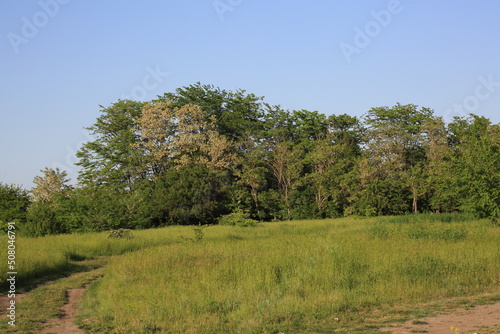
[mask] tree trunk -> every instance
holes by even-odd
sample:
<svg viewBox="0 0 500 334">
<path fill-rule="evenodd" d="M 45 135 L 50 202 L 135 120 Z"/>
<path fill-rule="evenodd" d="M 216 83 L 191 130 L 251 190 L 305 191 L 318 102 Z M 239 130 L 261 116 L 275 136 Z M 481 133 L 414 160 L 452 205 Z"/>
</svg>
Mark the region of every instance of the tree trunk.
<svg viewBox="0 0 500 334">
<path fill-rule="evenodd" d="M 414 193 L 412 206 L 412 210 L 415 215 L 418 211 L 418 198 L 415 190 Z"/>
</svg>

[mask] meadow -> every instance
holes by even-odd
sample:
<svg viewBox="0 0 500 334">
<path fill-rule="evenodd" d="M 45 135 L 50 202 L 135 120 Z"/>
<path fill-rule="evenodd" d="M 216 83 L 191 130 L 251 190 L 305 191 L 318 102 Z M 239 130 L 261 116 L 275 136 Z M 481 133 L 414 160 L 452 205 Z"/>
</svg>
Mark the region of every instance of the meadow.
<svg viewBox="0 0 500 334">
<path fill-rule="evenodd" d="M 360 218 L 264 223 L 251 227 L 220 226 L 196 227 L 169 227 L 155 230 L 133 231 L 132 239 L 111 239 L 102 234 L 67 235 L 19 240 L 19 257 L 27 280 L 37 273 L 51 273 L 84 259 L 112 255 L 103 271 L 103 277 L 89 286 L 79 309 L 78 322 L 90 333 L 292 333 L 375 332 L 386 323 L 407 319 L 434 303 L 441 305 L 457 298 L 472 300 L 478 295 L 491 294 L 498 296 L 500 279 L 500 228 L 494 226 L 487 220 L 476 220 L 466 216 L 441 214 L 394 217 Z"/>
<path fill-rule="evenodd" d="M 130 239 L 122 238 L 107 238 L 110 232 L 59 235 L 34 238 L 16 237 L 16 246 L 17 278 L 21 289 L 28 288 L 34 283 L 58 276 L 62 273 L 77 271 L 79 262 L 88 259 L 92 259 L 102 256 L 108 256 L 117 255 L 150 247 L 169 244 L 178 241 L 181 232 L 186 232 L 181 229 L 172 228 L 168 230 L 146 230 L 134 232 L 134 237 Z M 0 284 L 5 283 L 7 268 L 7 261 L 1 261 L 0 266 Z M 3 258 L 7 258 L 7 238 L 2 236 L 0 253 Z"/>
</svg>

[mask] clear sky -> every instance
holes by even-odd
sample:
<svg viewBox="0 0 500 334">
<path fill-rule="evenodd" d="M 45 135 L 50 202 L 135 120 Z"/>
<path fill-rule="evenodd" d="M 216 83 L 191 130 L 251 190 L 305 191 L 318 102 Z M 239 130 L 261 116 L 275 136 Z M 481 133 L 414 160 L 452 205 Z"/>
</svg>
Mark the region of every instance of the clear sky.
<svg viewBox="0 0 500 334">
<path fill-rule="evenodd" d="M 411 103 L 430 108 L 448 121 L 455 115 L 462 116 L 469 112 L 488 117 L 495 123 L 500 123 L 500 3 L 496 0 L 315 0 L 146 0 L 142 1 L 116 0 L 5 0 L 0 3 L 0 182 L 17 184 L 29 189 L 35 176 L 45 167 L 65 169 L 74 182 L 77 174 L 74 154 L 82 143 L 91 139 L 83 128 L 91 125 L 99 115 L 99 105 L 108 106 L 122 98 L 149 100 L 180 87 L 196 83 L 211 84 L 227 90 L 244 89 L 286 109 L 316 110 L 327 115 L 345 113 L 361 117 L 372 107 Z"/>
</svg>

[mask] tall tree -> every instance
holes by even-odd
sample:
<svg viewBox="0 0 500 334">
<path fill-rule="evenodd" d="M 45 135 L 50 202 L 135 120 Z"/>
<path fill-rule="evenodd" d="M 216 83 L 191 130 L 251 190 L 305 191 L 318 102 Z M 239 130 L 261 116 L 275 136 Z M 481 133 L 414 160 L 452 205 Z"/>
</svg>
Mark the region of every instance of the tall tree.
<svg viewBox="0 0 500 334">
<path fill-rule="evenodd" d="M 422 125 L 433 118 L 433 110 L 426 108 L 418 109 L 417 105 L 405 105 L 397 104 L 391 108 L 387 107 L 372 108 L 365 117 L 365 122 L 368 127 L 366 135 L 365 150 L 365 158 L 361 165 L 363 169 L 361 184 L 363 185 L 363 203 L 374 210 L 379 214 L 399 214 L 408 211 L 410 206 L 407 199 L 413 197 L 412 204 L 416 206 L 417 195 L 419 186 L 416 182 L 418 172 L 426 161 Z"/>
<path fill-rule="evenodd" d="M 173 166 L 183 166 L 199 164 L 204 165 L 209 171 L 218 172 L 228 168 L 233 159 L 232 146 L 229 140 L 215 130 L 215 117 L 209 117 L 201 107 L 194 105 L 185 105 L 177 108 L 172 102 L 154 102 L 145 106 L 140 117 L 136 121 L 138 132 L 140 140 L 133 146 L 142 150 L 147 158 L 143 160 L 149 164 L 149 169 L 156 178 Z"/>
<path fill-rule="evenodd" d="M 237 198 L 238 205 L 237 209 L 241 211 L 247 211 L 261 220 L 267 216 L 262 210 L 261 193 L 267 188 L 268 182 L 268 176 L 269 170 L 267 163 L 266 153 L 263 145 L 253 138 L 249 137 L 242 145 L 244 149 L 244 153 L 237 157 L 234 173 L 237 178 L 236 185 L 241 191 L 233 193 Z M 244 195 L 247 191 L 247 189 L 253 203 L 248 208 L 245 204 Z"/>
<path fill-rule="evenodd" d="M 179 88 L 175 92 L 165 93 L 163 96 L 159 97 L 160 101 L 173 103 L 175 107 L 181 107 L 185 105 L 199 105 L 207 117 L 214 117 L 215 121 L 216 131 L 231 140 L 238 142 L 245 138 L 246 133 L 258 131 L 260 127 L 259 121 L 263 118 L 262 101 L 263 97 L 259 97 L 240 89 L 234 92 L 221 89 L 212 85 L 204 85 L 199 82 L 195 84 Z"/>
<path fill-rule="evenodd" d="M 297 188 L 300 177 L 302 173 L 302 161 L 304 150 L 304 146 L 299 144 L 303 143 L 297 136 L 297 126 L 293 114 L 279 106 L 273 106 L 266 104 L 266 113 L 264 121 L 264 126 L 262 134 L 262 140 L 265 144 L 264 148 L 267 153 L 266 161 L 273 181 L 273 188 L 277 191 L 280 207 L 280 219 L 292 219 L 292 205 L 293 193 Z"/>
<path fill-rule="evenodd" d="M 143 158 L 141 162 L 140 170 L 150 177 L 157 178 L 167 171 L 173 164 L 173 157 L 178 153 L 174 151 L 173 145 L 174 139 L 177 134 L 177 122 L 175 109 L 170 102 L 162 102 L 154 103 L 152 102 L 145 105 L 142 110 L 140 115 L 134 121 L 133 131 L 137 134 L 138 140 L 132 143 L 132 147 L 138 150 Z"/>
<path fill-rule="evenodd" d="M 491 123 L 489 119 L 471 114 L 468 118 L 457 118 L 449 126 L 452 135 L 455 152 L 453 160 L 455 177 L 457 181 L 455 189 L 460 195 L 460 210 L 472 212 L 484 217 L 492 216 L 499 217 L 500 211 L 500 125 Z"/>
<path fill-rule="evenodd" d="M 330 189 L 331 197 L 331 206 L 333 210 L 332 214 L 337 215 L 343 215 L 351 212 L 357 184 L 356 180 L 359 178 L 357 165 L 361 154 L 361 141 L 363 137 L 364 129 L 359 119 L 345 114 L 333 115 L 327 118 L 328 132 L 326 139 L 330 145 L 331 158 L 328 170 L 328 176 L 330 180 L 332 188 Z"/>
<path fill-rule="evenodd" d="M 424 146 L 427 159 L 426 170 L 425 172 L 428 176 L 426 185 L 428 192 L 430 208 L 438 212 L 450 212 L 457 209 L 459 195 L 453 190 L 455 181 L 455 176 L 453 172 L 453 167 L 451 159 L 453 151 L 450 145 L 449 136 L 444 122 L 442 118 L 437 118 L 423 123 L 424 141 Z"/>
<path fill-rule="evenodd" d="M 338 156 L 334 146 L 328 140 L 314 141 L 314 145 L 307 156 L 307 163 L 309 163 L 311 167 L 310 173 L 304 176 L 304 181 L 312 188 L 314 195 L 314 201 L 318 217 L 326 218 L 326 208 L 332 200 L 332 194 L 336 189 L 333 178 L 335 173 L 332 169 L 336 162 Z"/>
<path fill-rule="evenodd" d="M 284 218 L 288 220 L 292 219 L 291 211 L 292 209 L 292 200 L 294 191 L 297 189 L 298 181 L 301 175 L 303 167 L 303 162 L 301 158 L 303 154 L 301 147 L 289 141 L 279 143 L 274 146 L 269 161 L 270 166 L 279 191 L 281 195 L 282 207 L 284 210 Z"/>
<path fill-rule="evenodd" d="M 424 195 L 428 193 L 428 177 L 426 165 L 425 167 L 423 163 L 422 164 L 410 166 L 408 169 L 404 170 L 401 176 L 403 182 L 410 191 L 410 197 L 412 201 L 412 213 L 419 213 L 419 198 Z"/>
<path fill-rule="evenodd" d="M 324 139 L 327 133 L 327 127 L 326 116 L 316 111 L 310 111 L 303 109 L 301 110 L 294 110 L 291 116 L 294 124 L 294 136 L 296 140 L 309 141 Z"/>
<path fill-rule="evenodd" d="M 81 170 L 79 174 L 79 181 L 86 184 L 104 185 L 118 187 L 130 186 L 139 179 L 146 178 L 143 172 L 140 168 L 142 158 L 141 153 L 136 150 L 133 145 L 137 140 L 137 136 L 135 130 L 135 120 L 140 117 L 142 108 L 145 103 L 127 100 L 120 100 L 106 108 L 101 106 L 101 111 L 102 115 L 98 117 L 95 124 L 87 128 L 96 139 L 85 144 L 76 154 L 79 159 L 76 165 L 81 166 Z"/>
<path fill-rule="evenodd" d="M 419 111 L 418 106 L 412 104 L 406 105 L 402 105 L 398 103 L 391 108 L 385 107 L 372 108 L 365 117 L 365 122 L 368 126 L 367 141 L 368 146 L 375 150 L 374 158 L 378 157 L 381 163 L 388 161 L 397 165 L 396 168 L 406 168 L 410 166 L 419 164 L 425 158 L 425 154 L 423 146 L 422 127 L 424 123 L 434 118 L 432 109 L 422 107 Z"/>
</svg>

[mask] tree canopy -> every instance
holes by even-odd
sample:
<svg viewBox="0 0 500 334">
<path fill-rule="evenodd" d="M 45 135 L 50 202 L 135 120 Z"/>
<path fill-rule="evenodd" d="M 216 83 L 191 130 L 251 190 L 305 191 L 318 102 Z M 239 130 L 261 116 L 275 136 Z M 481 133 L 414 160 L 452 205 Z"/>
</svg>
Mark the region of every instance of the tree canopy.
<svg viewBox="0 0 500 334">
<path fill-rule="evenodd" d="M 46 169 L 33 181 L 36 185 L 28 198 L 28 192 L 18 187 L 0 184 L 0 222 L 17 220 L 26 225 L 25 232 L 33 236 L 76 231 L 96 231 L 115 228 L 145 228 L 175 224 L 214 224 L 225 215 L 236 213 L 261 221 L 336 217 L 348 215 L 388 215 L 424 212 L 470 212 L 482 217 L 500 216 L 500 126 L 481 116 L 457 117 L 448 125 L 429 108 L 412 104 L 374 107 L 361 118 L 344 114 L 325 115 L 317 111 L 301 110 L 284 110 L 281 106 L 267 104 L 263 98 L 242 90 L 231 91 L 197 83 L 165 94 L 149 102 L 120 100 L 107 107 L 101 107 L 101 114 L 93 125 L 87 128 L 94 139 L 84 144 L 77 154 L 80 171 L 77 185 L 70 187 L 64 171 Z"/>
</svg>

